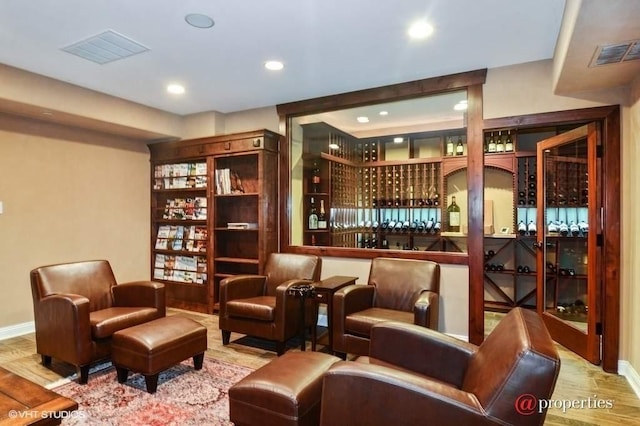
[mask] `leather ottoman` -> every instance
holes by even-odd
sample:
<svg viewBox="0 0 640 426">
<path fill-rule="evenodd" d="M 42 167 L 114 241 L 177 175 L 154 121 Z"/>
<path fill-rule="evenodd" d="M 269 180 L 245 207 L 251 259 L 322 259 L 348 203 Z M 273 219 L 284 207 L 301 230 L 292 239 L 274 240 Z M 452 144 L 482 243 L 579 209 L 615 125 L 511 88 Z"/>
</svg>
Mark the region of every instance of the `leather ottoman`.
<svg viewBox="0 0 640 426">
<path fill-rule="evenodd" d="M 320 352 L 288 352 L 250 374 L 229 389 L 230 420 L 237 426 L 259 425 L 268 426 L 303 425 L 307 426 L 319 424 L 323 376 L 330 366 L 339 361 L 340 358 Z"/>
<path fill-rule="evenodd" d="M 119 384 L 127 380 L 129 370 L 140 373 L 145 376 L 147 392 L 152 393 L 156 392 L 159 373 L 192 356 L 196 371 L 202 368 L 204 353 L 207 348 L 207 328 L 193 320 L 178 316 L 168 316 L 116 332 L 112 338 L 112 362 L 116 367 Z"/>
</svg>

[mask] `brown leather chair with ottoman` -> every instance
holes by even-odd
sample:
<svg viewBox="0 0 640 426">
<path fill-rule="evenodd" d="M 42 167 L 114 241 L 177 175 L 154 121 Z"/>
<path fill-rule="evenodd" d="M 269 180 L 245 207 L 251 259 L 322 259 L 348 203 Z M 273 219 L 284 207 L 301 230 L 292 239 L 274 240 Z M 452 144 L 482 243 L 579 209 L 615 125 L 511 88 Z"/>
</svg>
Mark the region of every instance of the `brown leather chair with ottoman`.
<svg viewBox="0 0 640 426">
<path fill-rule="evenodd" d="M 226 278 L 220 282 L 219 323 L 223 344 L 228 345 L 232 331 L 273 341 L 275 341 L 278 355 L 284 354 L 286 341 L 299 332 L 300 301 L 287 295 L 287 291 L 292 285 L 313 283 L 320 279 L 322 262 L 320 256 L 283 253 L 271 253 L 268 258 L 264 270 L 264 275 L 242 275 Z M 307 313 L 315 312 L 313 303 L 309 300 Z M 312 318 L 309 314 L 305 318 Z"/>
<path fill-rule="evenodd" d="M 79 371 L 79 383 L 87 383 L 90 363 L 111 357 L 111 337 L 116 331 L 164 317 L 166 313 L 165 288 L 162 283 L 147 281 L 140 281 L 118 284 L 108 261 L 104 260 L 87 261 L 44 266 L 32 270 L 30 274 L 34 311 L 37 353 L 41 354 L 43 365 L 49 365 L 53 358 L 75 365 Z"/>
<path fill-rule="evenodd" d="M 419 424 L 450 425 L 542 425 L 547 411 L 536 402 L 551 398 L 560 369 L 560 359 L 556 348 L 541 318 L 533 311 L 516 308 L 508 313 L 479 347 L 422 327 L 408 324 L 387 322 L 372 328 L 370 357 L 357 357 L 356 362 L 344 361 L 333 365 L 324 376 L 321 415 L 321 425 L 380 426 L 394 424 L 415 425 Z"/>
<path fill-rule="evenodd" d="M 193 357 L 194 367 L 198 371 L 203 365 L 204 353 L 207 349 L 207 331 L 206 327 L 191 319 L 178 316 L 169 316 L 113 333 L 112 344 L 112 361 L 116 368 L 119 383 L 124 383 L 127 379 L 129 370 L 140 373 L 145 377 L 146 386 L 148 393 L 156 393 L 159 373 L 188 358 Z"/>
<path fill-rule="evenodd" d="M 329 367 L 341 359 L 321 352 L 292 352 L 285 354 L 253 372 L 229 389 L 230 420 L 237 426 L 310 426 L 319 424 L 323 376 Z"/>
<path fill-rule="evenodd" d="M 368 285 L 353 285 L 342 288 L 333 295 L 333 349 L 344 359 L 347 353 L 361 355 L 368 355 L 371 328 L 378 323 L 388 321 L 400 321 L 438 330 L 440 269 L 439 264 L 429 261 L 389 258 L 372 258 L 368 281 Z"/>
</svg>

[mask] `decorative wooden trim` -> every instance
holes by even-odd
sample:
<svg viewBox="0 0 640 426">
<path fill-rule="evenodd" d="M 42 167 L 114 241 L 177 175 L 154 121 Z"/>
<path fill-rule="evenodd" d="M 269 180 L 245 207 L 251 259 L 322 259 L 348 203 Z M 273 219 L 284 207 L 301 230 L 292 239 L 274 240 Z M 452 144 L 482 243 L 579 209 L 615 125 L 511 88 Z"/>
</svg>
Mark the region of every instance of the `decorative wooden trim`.
<svg viewBox="0 0 640 426">
<path fill-rule="evenodd" d="M 277 105 L 277 111 L 280 116 L 297 116 L 311 113 L 315 113 L 392 101 L 415 98 L 433 94 L 464 89 L 470 86 L 483 84 L 486 80 L 487 68 L 478 70 L 419 80 L 370 89 L 356 91 Z"/>
</svg>

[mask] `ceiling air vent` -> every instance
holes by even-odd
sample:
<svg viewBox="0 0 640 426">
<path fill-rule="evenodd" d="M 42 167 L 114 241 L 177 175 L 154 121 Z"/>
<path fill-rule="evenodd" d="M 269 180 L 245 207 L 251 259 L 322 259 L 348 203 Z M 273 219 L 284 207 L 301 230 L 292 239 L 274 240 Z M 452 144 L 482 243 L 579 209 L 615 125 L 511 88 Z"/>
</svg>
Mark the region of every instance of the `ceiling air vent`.
<svg viewBox="0 0 640 426">
<path fill-rule="evenodd" d="M 590 66 L 596 66 L 620 63 L 640 59 L 640 39 L 627 42 L 609 45 L 598 46 L 591 62 Z"/>
<path fill-rule="evenodd" d="M 128 57 L 137 54 L 150 50 L 148 48 L 126 37 L 111 30 L 108 30 L 102 33 L 64 47 L 60 50 L 70 53 L 99 64 L 104 64 Z"/>
</svg>

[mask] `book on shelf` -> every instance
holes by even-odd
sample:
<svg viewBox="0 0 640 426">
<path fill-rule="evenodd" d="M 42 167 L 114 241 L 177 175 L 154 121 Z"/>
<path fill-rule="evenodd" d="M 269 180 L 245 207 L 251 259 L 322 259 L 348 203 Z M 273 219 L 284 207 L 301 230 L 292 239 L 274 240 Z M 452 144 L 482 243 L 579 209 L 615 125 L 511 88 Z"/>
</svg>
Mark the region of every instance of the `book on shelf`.
<svg viewBox="0 0 640 426">
<path fill-rule="evenodd" d="M 154 169 L 154 189 L 177 189 L 200 188 L 205 188 L 207 180 L 206 162 L 200 162 L 196 163 L 181 163 L 157 165 Z"/>
<path fill-rule="evenodd" d="M 240 222 L 230 222 L 228 223 L 227 224 L 227 228 L 230 229 L 248 229 L 252 226 L 251 225 L 250 223 Z"/>
</svg>

